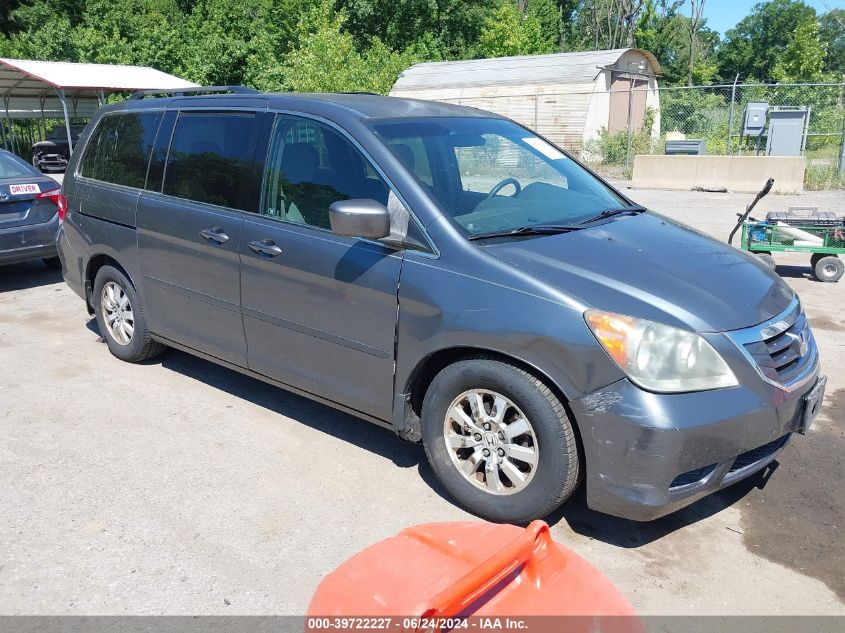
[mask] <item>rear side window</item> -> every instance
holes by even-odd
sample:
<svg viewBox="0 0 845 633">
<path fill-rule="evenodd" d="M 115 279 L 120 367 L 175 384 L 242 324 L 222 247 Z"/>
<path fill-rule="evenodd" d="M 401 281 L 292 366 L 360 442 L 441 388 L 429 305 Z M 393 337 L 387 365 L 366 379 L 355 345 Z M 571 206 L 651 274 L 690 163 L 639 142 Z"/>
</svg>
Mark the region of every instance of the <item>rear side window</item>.
<svg viewBox="0 0 845 633">
<path fill-rule="evenodd" d="M 34 168 L 16 156 L 9 153 L 0 152 L 0 179 L 27 177 L 39 177 L 43 175 Z"/>
<path fill-rule="evenodd" d="M 161 112 L 128 112 L 108 115 L 102 118 L 93 133 L 85 148 L 81 163 L 81 176 L 101 181 L 138 188 L 144 188 L 150 153 L 155 138 Z"/>
<path fill-rule="evenodd" d="M 164 179 L 163 193 L 181 198 L 228 207 L 237 208 L 239 191 L 243 184 L 248 181 L 254 147 L 251 141 L 255 128 L 255 113 L 181 112 L 177 120 L 170 147 Z"/>
</svg>

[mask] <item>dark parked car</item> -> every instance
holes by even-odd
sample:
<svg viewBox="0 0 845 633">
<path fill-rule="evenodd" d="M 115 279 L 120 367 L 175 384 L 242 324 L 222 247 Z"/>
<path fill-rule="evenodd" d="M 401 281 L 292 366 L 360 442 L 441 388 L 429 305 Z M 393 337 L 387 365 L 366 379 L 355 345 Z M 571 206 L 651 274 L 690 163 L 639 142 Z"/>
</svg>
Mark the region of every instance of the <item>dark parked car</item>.
<svg viewBox="0 0 845 633">
<path fill-rule="evenodd" d="M 115 357 L 132 362 L 148 359 L 173 346 L 368 419 L 422 444 L 434 471 L 447 490 L 466 508 L 491 520 L 519 522 L 550 513 L 585 480 L 587 503 L 594 509 L 639 520 L 661 516 L 765 467 L 818 413 L 824 387 L 816 345 L 797 296 L 770 269 L 746 254 L 636 205 L 565 153 L 524 127 L 489 112 L 446 104 L 359 94 L 271 95 L 240 93 L 141 99 L 102 108 L 89 124 L 63 183 L 69 209 L 58 243 L 66 281 L 86 302 Z"/>
<path fill-rule="evenodd" d="M 45 140 L 34 143 L 32 147 L 32 164 L 43 172 L 65 172 L 71 153 L 67 138 L 67 128 L 63 125 L 53 128 L 48 134 Z M 75 146 L 84 127 L 83 125 L 70 125 L 71 138 Z"/>
<path fill-rule="evenodd" d="M 50 267 L 59 268 L 56 243 L 59 226 L 65 210 L 64 199 L 60 194 L 60 185 L 53 179 L 44 175 L 17 156 L 5 150 L 0 150 L 0 265 L 40 258 Z"/>
</svg>

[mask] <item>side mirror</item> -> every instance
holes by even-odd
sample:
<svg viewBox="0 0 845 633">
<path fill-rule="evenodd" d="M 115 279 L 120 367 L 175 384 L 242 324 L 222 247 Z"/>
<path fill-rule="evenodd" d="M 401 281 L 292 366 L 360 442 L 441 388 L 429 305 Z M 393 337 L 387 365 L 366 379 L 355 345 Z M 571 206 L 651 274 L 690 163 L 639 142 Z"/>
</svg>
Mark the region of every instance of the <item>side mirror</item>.
<svg viewBox="0 0 845 633">
<path fill-rule="evenodd" d="M 386 237 L 390 234 L 390 215 L 388 209 L 383 205 L 371 199 L 352 199 L 334 202 L 329 208 L 329 216 L 332 232 L 338 235 L 371 239 L 380 239 Z"/>
</svg>

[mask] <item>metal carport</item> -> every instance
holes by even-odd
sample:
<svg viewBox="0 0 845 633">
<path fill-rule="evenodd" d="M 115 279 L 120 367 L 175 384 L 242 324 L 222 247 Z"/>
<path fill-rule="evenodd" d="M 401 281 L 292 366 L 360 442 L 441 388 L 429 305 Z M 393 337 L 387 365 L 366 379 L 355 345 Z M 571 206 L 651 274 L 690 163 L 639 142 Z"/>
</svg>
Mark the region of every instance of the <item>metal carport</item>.
<svg viewBox="0 0 845 633">
<path fill-rule="evenodd" d="M 70 127 L 70 117 L 90 117 L 98 107 L 104 103 L 107 94 L 115 92 L 130 92 L 155 89 L 176 91 L 198 85 L 149 67 L 120 65 L 41 61 L 0 58 L 0 93 L 5 119 L 63 118 L 67 133 L 69 149 L 73 149 Z M 5 127 L 0 125 L 4 148 L 7 144 Z"/>
</svg>

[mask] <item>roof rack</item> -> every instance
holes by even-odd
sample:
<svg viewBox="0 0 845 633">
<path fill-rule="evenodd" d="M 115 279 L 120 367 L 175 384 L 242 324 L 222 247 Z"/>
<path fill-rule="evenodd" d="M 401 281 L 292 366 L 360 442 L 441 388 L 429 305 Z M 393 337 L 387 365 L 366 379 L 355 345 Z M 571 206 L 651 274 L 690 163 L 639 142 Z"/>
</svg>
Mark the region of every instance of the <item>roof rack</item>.
<svg viewBox="0 0 845 633">
<path fill-rule="evenodd" d="M 133 93 L 129 98 L 131 100 L 141 100 L 149 96 L 165 95 L 182 96 L 189 94 L 221 93 L 242 94 L 260 94 L 260 91 L 249 87 L 238 85 L 227 85 L 225 86 L 204 86 L 173 89 L 167 89 L 145 90 Z"/>
</svg>

